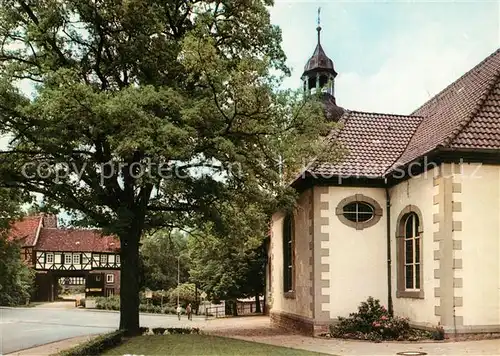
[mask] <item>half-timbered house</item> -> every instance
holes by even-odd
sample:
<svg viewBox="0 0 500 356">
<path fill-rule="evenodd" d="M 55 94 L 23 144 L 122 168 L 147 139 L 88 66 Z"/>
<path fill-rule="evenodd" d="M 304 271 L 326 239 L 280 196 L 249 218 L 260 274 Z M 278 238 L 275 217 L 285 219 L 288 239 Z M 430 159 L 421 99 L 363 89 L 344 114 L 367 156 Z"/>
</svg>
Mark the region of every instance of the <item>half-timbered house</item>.
<svg viewBox="0 0 500 356">
<path fill-rule="evenodd" d="M 26 264 L 36 271 L 34 300 L 41 301 L 53 301 L 57 296 L 57 288 L 59 283 L 76 284 L 84 284 L 86 296 L 106 296 L 119 294 L 120 278 L 120 259 L 119 240 L 112 236 L 103 235 L 100 230 L 90 229 L 58 228 L 57 223 L 57 216 L 42 214 L 34 216 L 29 216 L 13 224 L 10 230 L 9 239 L 18 241 L 22 248 L 22 257 Z"/>
</svg>

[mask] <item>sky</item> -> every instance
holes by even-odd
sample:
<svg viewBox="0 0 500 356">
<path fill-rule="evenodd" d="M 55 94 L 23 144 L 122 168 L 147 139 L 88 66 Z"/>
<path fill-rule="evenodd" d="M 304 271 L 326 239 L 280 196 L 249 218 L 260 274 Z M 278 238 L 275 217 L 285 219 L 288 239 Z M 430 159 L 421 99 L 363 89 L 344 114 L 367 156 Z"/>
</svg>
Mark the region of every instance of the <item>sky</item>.
<svg viewBox="0 0 500 356">
<path fill-rule="evenodd" d="M 275 0 L 275 6 L 270 9 L 272 23 L 281 27 L 283 39 L 282 46 L 288 58 L 287 63 L 292 69 L 292 76 L 284 81 L 283 86 L 296 89 L 300 87 L 300 79 L 305 63 L 312 54 L 317 42 L 317 9 L 321 6 L 321 43 L 326 53 L 333 61 L 338 75 L 335 81 L 335 94 L 338 105 L 351 110 L 405 114 L 409 114 L 500 47 L 500 1 L 477 0 L 473 1 L 425 1 L 421 0 L 405 1 L 315 1 Z"/>
</svg>

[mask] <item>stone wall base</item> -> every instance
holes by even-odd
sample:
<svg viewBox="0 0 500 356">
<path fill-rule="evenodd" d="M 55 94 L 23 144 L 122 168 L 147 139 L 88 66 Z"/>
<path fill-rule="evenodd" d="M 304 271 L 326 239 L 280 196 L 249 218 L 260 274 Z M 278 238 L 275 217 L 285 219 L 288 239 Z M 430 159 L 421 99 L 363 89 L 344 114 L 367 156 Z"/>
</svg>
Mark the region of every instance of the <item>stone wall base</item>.
<svg viewBox="0 0 500 356">
<path fill-rule="evenodd" d="M 270 312 L 271 325 L 287 330 L 309 336 L 318 336 L 325 333 L 329 332 L 329 325 L 335 321 L 321 322 L 315 321 L 311 318 L 285 312 Z"/>
<path fill-rule="evenodd" d="M 456 328 L 449 326 L 450 327 L 444 326 L 445 333 L 448 335 L 469 335 L 492 334 L 500 334 L 500 325 L 457 325 Z"/>
<path fill-rule="evenodd" d="M 314 330 L 313 325 L 313 319 L 289 313 L 283 312 L 270 312 L 271 325 L 287 330 L 297 333 L 308 335 L 312 335 Z"/>
<path fill-rule="evenodd" d="M 271 311 L 270 314 L 271 325 L 293 332 L 309 336 L 318 336 L 329 332 L 329 325 L 337 323 L 336 319 L 324 322 L 316 321 L 311 318 L 285 312 L 275 312 Z M 500 337 L 500 325 L 490 325 L 488 326 L 459 326 L 456 330 L 452 330 L 448 327 L 444 327 L 445 331 L 445 338 L 453 340 L 472 340 L 498 338 Z M 431 331 L 435 330 L 435 326 L 428 324 L 410 322 L 410 325 L 415 328 Z"/>
</svg>

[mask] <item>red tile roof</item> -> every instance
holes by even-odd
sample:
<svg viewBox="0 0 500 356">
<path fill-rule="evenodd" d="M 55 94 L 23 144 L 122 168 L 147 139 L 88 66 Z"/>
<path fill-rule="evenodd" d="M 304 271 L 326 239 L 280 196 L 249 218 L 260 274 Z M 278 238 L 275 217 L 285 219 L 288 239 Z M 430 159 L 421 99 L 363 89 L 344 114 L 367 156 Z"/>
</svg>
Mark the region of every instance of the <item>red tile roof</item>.
<svg viewBox="0 0 500 356">
<path fill-rule="evenodd" d="M 455 148 L 495 149 L 500 149 L 500 82 L 497 81 L 476 115 L 469 121 L 450 143 L 450 147 Z"/>
<path fill-rule="evenodd" d="M 498 126 L 498 111 L 499 107 L 498 94 L 500 63 L 500 49 L 499 49 L 415 111 L 412 115 L 418 115 L 424 117 L 415 134 L 398 162 L 404 164 L 420 157 L 438 147 L 496 148 L 500 148 L 497 142 L 499 133 Z"/>
<path fill-rule="evenodd" d="M 85 252 L 116 252 L 119 250 L 120 244 L 118 239 L 111 236 L 102 235 L 101 230 L 91 229 L 71 229 L 49 228 L 43 228 L 40 233 L 36 249 L 42 251 L 62 251 Z"/>
<path fill-rule="evenodd" d="M 343 127 L 331 133 L 331 137 L 348 151 L 338 163 L 323 162 L 319 159 L 314 160 L 299 177 L 302 177 L 304 172 L 321 177 L 344 176 L 370 178 L 381 178 L 392 172 L 394 168 L 414 161 L 437 149 L 444 148 L 458 150 L 489 150 L 494 153 L 500 149 L 500 49 L 499 49 L 415 111 L 411 115 L 405 116 L 359 112 L 346 110 L 338 122 L 343 123 Z"/>
<path fill-rule="evenodd" d="M 34 245 L 36 239 L 36 235 L 42 216 L 29 216 L 22 219 L 13 223 L 12 224 L 9 232 L 8 239 L 12 240 L 20 241 L 23 247 L 29 247 Z"/>
<path fill-rule="evenodd" d="M 338 133 L 333 135 L 332 139 L 341 143 L 343 153 L 339 162 L 333 163 L 317 161 L 308 168 L 308 172 L 313 175 L 325 177 L 329 175 L 356 177 L 380 177 L 401 155 L 422 118 L 415 116 L 404 116 L 388 114 L 370 113 L 355 111 L 347 111 L 339 122 L 342 126 Z"/>
<path fill-rule="evenodd" d="M 9 232 L 8 239 L 20 241 L 23 247 L 33 247 L 37 250 L 44 251 L 64 251 L 87 252 L 115 252 L 119 250 L 120 246 L 119 240 L 112 236 L 106 235 L 102 235 L 101 230 L 95 229 L 65 229 L 54 227 L 57 217 L 53 216 L 36 215 L 26 217 L 12 224 Z M 37 239 L 37 234 L 40 223 L 43 218 L 43 225 L 41 228 Z M 47 225 L 47 222 L 49 227 L 42 227 Z"/>
</svg>

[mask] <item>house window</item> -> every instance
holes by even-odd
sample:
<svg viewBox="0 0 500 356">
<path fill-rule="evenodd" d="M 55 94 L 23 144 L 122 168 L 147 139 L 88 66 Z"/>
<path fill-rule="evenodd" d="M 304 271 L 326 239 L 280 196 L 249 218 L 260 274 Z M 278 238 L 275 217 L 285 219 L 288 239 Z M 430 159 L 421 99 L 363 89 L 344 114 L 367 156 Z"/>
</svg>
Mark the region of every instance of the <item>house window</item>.
<svg viewBox="0 0 500 356">
<path fill-rule="evenodd" d="M 80 254 L 74 254 L 73 257 L 73 264 L 80 264 L 81 257 Z"/>
<path fill-rule="evenodd" d="M 361 194 L 355 194 L 357 195 L 350 196 L 341 200 L 337 206 L 335 213 L 341 222 L 350 227 L 360 230 L 373 226 L 379 221 L 382 215 L 382 209 L 376 200 Z"/>
<path fill-rule="evenodd" d="M 418 231 L 419 221 L 418 216 L 414 213 L 412 213 L 407 216 L 405 223 L 405 250 L 404 254 L 405 268 L 405 290 L 420 290 L 420 239 Z"/>
<path fill-rule="evenodd" d="M 355 202 L 347 204 L 343 208 L 343 216 L 347 219 L 354 222 L 364 222 L 368 221 L 373 218 L 374 214 L 374 208 L 370 205 L 364 202 Z"/>
<path fill-rule="evenodd" d="M 107 264 L 107 255 L 101 254 L 100 257 L 100 263 L 103 264 Z"/>
<path fill-rule="evenodd" d="M 120 264 L 120 255 L 116 255 L 116 260 L 115 258 L 116 263 L 115 261 L 116 264 Z"/>
<path fill-rule="evenodd" d="M 423 276 L 422 244 L 423 240 L 422 215 L 419 209 L 415 206 L 409 204 L 400 214 L 397 221 L 397 236 L 396 240 L 397 250 L 397 297 L 406 298 L 423 298 L 424 294 L 422 286 Z"/>
<path fill-rule="evenodd" d="M 72 255 L 70 254 L 65 254 L 64 257 L 65 255 L 64 264 L 70 265 L 71 263 L 72 265 Z"/>
<path fill-rule="evenodd" d="M 95 281 L 100 282 L 101 280 L 101 276 L 102 275 L 98 274 L 96 275 L 95 276 Z"/>
<path fill-rule="evenodd" d="M 47 253 L 46 256 L 46 263 L 54 263 L 54 254 L 52 253 Z"/>
<path fill-rule="evenodd" d="M 285 297 L 287 292 L 289 297 L 293 297 L 293 293 L 294 281 L 294 247 L 293 224 L 293 217 L 290 213 L 284 218 L 283 229 L 283 277 Z"/>
<path fill-rule="evenodd" d="M 114 283 L 114 274 L 107 274 L 106 277 L 106 282 L 109 283 Z"/>
</svg>

